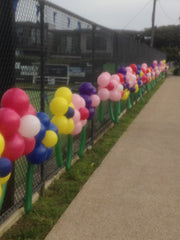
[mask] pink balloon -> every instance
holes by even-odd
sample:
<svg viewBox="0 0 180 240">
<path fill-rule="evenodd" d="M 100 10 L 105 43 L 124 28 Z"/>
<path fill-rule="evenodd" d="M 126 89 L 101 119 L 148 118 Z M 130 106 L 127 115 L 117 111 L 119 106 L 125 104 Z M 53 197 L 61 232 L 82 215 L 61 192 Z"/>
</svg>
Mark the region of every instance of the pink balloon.
<svg viewBox="0 0 180 240">
<path fill-rule="evenodd" d="M 127 73 L 126 76 L 126 82 L 129 82 L 132 76 L 132 74 L 131 73 Z"/>
<path fill-rule="evenodd" d="M 18 133 L 15 134 L 11 136 L 5 138 L 5 148 L 3 153 L 2 156 L 7 158 L 12 161 L 14 161 L 21 157 L 23 155 L 25 147 L 24 138 Z"/>
<path fill-rule="evenodd" d="M 19 88 L 12 88 L 8 90 L 3 94 L 1 102 L 1 106 L 4 107 L 10 108 L 14 110 L 21 116 L 23 115 L 23 113 L 27 111 L 29 107 L 30 101 L 28 96 L 25 91 Z"/>
<path fill-rule="evenodd" d="M 132 73 L 133 72 L 132 68 L 128 66 L 129 67 L 126 67 L 127 74 L 128 73 Z"/>
<path fill-rule="evenodd" d="M 83 128 L 81 121 L 80 121 L 76 123 L 74 129 L 71 133 L 73 135 L 78 135 L 82 130 L 82 126 Z"/>
<path fill-rule="evenodd" d="M 113 101 L 119 101 L 121 98 L 121 93 L 119 91 L 115 90 L 114 90 L 110 92 L 110 100 Z"/>
<path fill-rule="evenodd" d="M 122 84 L 118 84 L 118 86 L 117 90 L 120 92 L 124 91 L 123 90 L 123 85 Z"/>
<path fill-rule="evenodd" d="M 145 68 L 147 68 L 147 64 L 145 63 L 144 62 L 141 66 L 141 68 L 147 69 Z"/>
<path fill-rule="evenodd" d="M 83 127 L 87 124 L 87 119 L 83 120 L 81 120 L 81 123 Z"/>
<path fill-rule="evenodd" d="M 128 83 L 129 83 L 129 87 L 132 88 L 134 85 L 134 83 L 132 79 L 130 79 Z"/>
<path fill-rule="evenodd" d="M 92 101 L 91 107 L 97 107 L 100 103 L 100 97 L 98 95 L 94 94 L 90 96 Z"/>
<path fill-rule="evenodd" d="M 80 121 L 80 112 L 76 109 L 74 109 L 74 114 L 73 118 L 72 118 L 75 124 Z"/>
<path fill-rule="evenodd" d="M 111 75 L 107 72 L 104 72 L 100 74 L 97 80 L 98 85 L 102 87 L 106 87 L 109 83 Z"/>
<path fill-rule="evenodd" d="M 12 109 L 8 108 L 0 108 L 0 132 L 1 132 L 3 136 L 10 136 L 16 133 L 18 130 L 20 126 L 20 117 L 17 113 L 17 112 Z"/>
<path fill-rule="evenodd" d="M 110 94 L 108 90 L 105 88 L 103 88 L 98 91 L 98 96 L 99 96 L 101 101 L 105 101 L 109 99 Z"/>
<path fill-rule="evenodd" d="M 114 80 L 117 81 L 118 84 L 120 81 L 120 79 L 118 75 L 117 74 L 113 74 L 110 79 L 110 81 Z"/>
<path fill-rule="evenodd" d="M 85 102 L 83 98 L 78 94 L 72 94 L 72 102 L 75 108 L 76 109 L 80 109 L 81 107 L 85 107 Z"/>
<path fill-rule="evenodd" d="M 112 79 L 110 82 L 114 85 L 114 89 L 112 90 L 117 89 L 119 83 L 116 79 Z M 119 80 L 119 77 L 118 78 Z"/>
</svg>

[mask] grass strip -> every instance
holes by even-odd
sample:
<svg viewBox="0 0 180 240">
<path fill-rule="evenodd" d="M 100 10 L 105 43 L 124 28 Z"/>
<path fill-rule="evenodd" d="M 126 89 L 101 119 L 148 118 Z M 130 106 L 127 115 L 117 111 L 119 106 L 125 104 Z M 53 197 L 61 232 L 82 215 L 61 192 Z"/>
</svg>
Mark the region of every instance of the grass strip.
<svg viewBox="0 0 180 240">
<path fill-rule="evenodd" d="M 122 134 L 126 131 L 128 127 L 142 109 L 165 80 L 166 79 L 162 79 L 156 84 L 155 88 L 148 93 L 144 96 L 144 102 L 140 101 L 123 115 L 118 124 L 114 125 L 114 127 L 108 130 L 102 138 L 93 146 L 91 150 L 87 151 L 85 155 L 78 160 L 74 166 L 72 166 L 70 171 L 63 174 L 59 179 L 55 181 L 45 193 L 44 197 L 40 197 L 38 201 L 33 205 L 33 209 L 28 215 L 24 215 L 16 224 L 1 237 L 1 240 L 43 240 L 48 233 L 52 228 L 77 194 L 88 179 L 94 171 L 101 163 L 110 150 L 117 141 Z"/>
</svg>

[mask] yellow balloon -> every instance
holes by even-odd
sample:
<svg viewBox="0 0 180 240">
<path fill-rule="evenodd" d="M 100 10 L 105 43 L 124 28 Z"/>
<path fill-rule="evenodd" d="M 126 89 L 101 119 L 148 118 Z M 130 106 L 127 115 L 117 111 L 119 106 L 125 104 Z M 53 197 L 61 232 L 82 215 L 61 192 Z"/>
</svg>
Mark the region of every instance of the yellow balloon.
<svg viewBox="0 0 180 240">
<path fill-rule="evenodd" d="M 139 87 L 137 83 L 135 86 L 136 91 L 135 89 L 135 93 L 137 93 L 139 91 Z"/>
<path fill-rule="evenodd" d="M 58 138 L 56 133 L 55 132 L 51 130 L 47 130 L 44 138 L 42 141 L 43 144 L 48 148 L 55 146 L 57 142 Z"/>
<path fill-rule="evenodd" d="M 0 197 L 1 199 L 2 191 L 2 186 L 0 184 Z"/>
<path fill-rule="evenodd" d="M 10 172 L 7 176 L 0 178 L 0 184 L 2 184 L 6 183 L 9 179 L 11 175 L 11 174 Z"/>
<path fill-rule="evenodd" d="M 0 157 L 3 152 L 5 147 L 5 141 L 3 136 L 2 135 L 1 133 L 0 136 Z"/>
<path fill-rule="evenodd" d="M 66 99 L 61 97 L 55 97 L 55 99 L 54 97 L 50 103 L 50 108 L 51 112 L 55 115 L 63 115 L 67 112 L 68 108 L 68 103 Z"/>
<path fill-rule="evenodd" d="M 141 70 L 140 75 L 141 78 L 144 74 Z"/>
<path fill-rule="evenodd" d="M 64 134 L 70 134 L 74 129 L 75 125 L 73 119 L 68 119 L 67 125 L 67 129 L 66 127 Z"/>
<path fill-rule="evenodd" d="M 57 89 L 55 93 L 55 97 L 60 97 L 65 98 L 68 102 L 69 104 L 72 100 L 72 93 L 70 89 L 66 87 L 61 87 Z"/>
<path fill-rule="evenodd" d="M 72 102 L 69 104 L 69 107 L 73 108 L 74 110 L 75 108 Z"/>
<path fill-rule="evenodd" d="M 51 121 L 53 123 L 57 126 L 58 130 L 58 133 L 61 134 L 66 134 L 66 131 L 68 123 L 68 119 L 64 116 L 54 116 Z"/>
<path fill-rule="evenodd" d="M 127 99 L 129 95 L 127 91 L 125 92 L 124 93 L 124 94 L 121 99 L 121 100 L 125 100 L 123 101 L 127 100 Z"/>
</svg>

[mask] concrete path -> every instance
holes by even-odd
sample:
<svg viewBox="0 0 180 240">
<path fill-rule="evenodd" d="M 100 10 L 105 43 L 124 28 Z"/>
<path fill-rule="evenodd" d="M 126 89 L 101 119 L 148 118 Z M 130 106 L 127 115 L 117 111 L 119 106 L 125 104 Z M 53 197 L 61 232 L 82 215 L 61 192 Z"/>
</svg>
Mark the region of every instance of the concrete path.
<svg viewBox="0 0 180 240">
<path fill-rule="evenodd" d="M 45 239 L 46 240 L 152 240 L 180 240 L 180 77 L 169 77 L 133 122 L 128 129 L 109 153 L 104 160 L 101 165 L 94 173 Z"/>
</svg>

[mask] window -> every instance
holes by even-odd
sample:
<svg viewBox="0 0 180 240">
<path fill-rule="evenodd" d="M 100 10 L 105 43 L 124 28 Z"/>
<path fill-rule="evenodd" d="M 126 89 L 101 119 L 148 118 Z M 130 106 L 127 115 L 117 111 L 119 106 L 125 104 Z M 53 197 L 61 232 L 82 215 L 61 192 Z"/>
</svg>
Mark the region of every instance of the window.
<svg viewBox="0 0 180 240">
<path fill-rule="evenodd" d="M 100 36 L 95 36 L 95 50 L 106 51 L 106 39 L 104 37 Z M 87 50 L 91 50 L 92 48 L 92 36 L 87 36 L 87 41 L 86 46 Z"/>
</svg>

